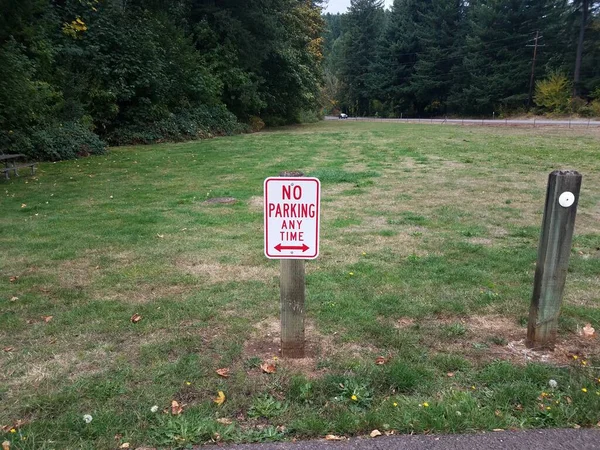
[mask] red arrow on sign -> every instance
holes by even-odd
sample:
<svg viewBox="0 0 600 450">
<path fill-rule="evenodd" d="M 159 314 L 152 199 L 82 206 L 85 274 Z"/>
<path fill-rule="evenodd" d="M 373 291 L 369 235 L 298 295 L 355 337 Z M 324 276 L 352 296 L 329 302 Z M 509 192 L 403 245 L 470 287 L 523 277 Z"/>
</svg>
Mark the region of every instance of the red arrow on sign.
<svg viewBox="0 0 600 450">
<path fill-rule="evenodd" d="M 305 244 L 301 246 L 284 246 L 280 243 L 274 247 L 277 251 L 281 252 L 283 250 L 300 250 L 304 252 L 310 248 Z"/>
</svg>

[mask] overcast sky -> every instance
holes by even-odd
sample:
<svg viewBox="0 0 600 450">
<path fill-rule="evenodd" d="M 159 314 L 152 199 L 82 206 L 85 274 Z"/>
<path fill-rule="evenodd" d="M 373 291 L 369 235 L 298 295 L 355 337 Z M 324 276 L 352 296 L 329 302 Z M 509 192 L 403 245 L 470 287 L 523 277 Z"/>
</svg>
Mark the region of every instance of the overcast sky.
<svg viewBox="0 0 600 450">
<path fill-rule="evenodd" d="M 350 5 L 350 0 L 329 0 L 327 7 L 324 12 L 336 13 L 341 12 L 345 12 Z M 385 6 L 389 8 L 393 2 L 393 0 L 385 0 Z"/>
</svg>

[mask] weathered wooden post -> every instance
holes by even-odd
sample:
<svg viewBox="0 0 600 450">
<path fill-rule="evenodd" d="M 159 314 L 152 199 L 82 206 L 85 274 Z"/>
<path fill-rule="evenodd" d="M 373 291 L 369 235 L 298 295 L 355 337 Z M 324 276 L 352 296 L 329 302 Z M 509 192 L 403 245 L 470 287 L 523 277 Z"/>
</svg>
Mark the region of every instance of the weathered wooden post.
<svg viewBox="0 0 600 450">
<path fill-rule="evenodd" d="M 529 316 L 526 344 L 528 348 L 541 349 L 554 349 L 555 344 L 561 303 L 567 272 L 577 207 L 578 203 L 582 177 L 577 171 L 567 170 L 556 170 L 549 175 L 545 207 L 538 253 L 532 298 Z"/>
<path fill-rule="evenodd" d="M 281 356 L 291 358 L 301 358 L 305 356 L 305 331 L 304 326 L 305 304 L 305 259 L 317 259 L 319 248 L 320 180 L 303 176 L 303 172 L 282 172 L 279 177 L 265 179 L 265 255 L 272 259 L 280 259 L 280 309 L 281 331 Z"/>
<path fill-rule="evenodd" d="M 304 324 L 305 302 L 305 261 L 300 259 L 280 259 L 280 310 L 281 332 L 281 351 L 282 357 L 301 358 L 305 357 L 305 329 Z M 301 172 L 287 172 L 280 172 L 281 177 L 302 177 L 305 175 Z"/>
</svg>

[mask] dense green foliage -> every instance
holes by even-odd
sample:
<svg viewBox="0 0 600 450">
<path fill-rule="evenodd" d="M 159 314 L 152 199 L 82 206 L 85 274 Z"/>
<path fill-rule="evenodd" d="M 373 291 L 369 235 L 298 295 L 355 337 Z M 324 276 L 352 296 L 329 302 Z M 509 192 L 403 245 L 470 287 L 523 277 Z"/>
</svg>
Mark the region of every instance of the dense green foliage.
<svg viewBox="0 0 600 450">
<path fill-rule="evenodd" d="M 0 151 L 25 153 L 35 158 L 60 159 L 104 151 L 103 141 L 110 144 L 143 143 L 197 138 L 255 128 L 255 123 L 279 124 L 295 122 L 318 108 L 321 77 L 320 68 L 323 21 L 316 3 L 304 0 L 203 1 L 199 0 L 65 0 L 61 1 L 25 0 L 0 0 L 3 15 L 0 19 Z"/>
<path fill-rule="evenodd" d="M 593 93 L 600 85 L 600 3 L 595 1 L 537 0 L 395 0 L 391 11 L 384 11 L 379 0 L 353 0 L 347 14 L 325 15 L 327 25 L 325 49 L 325 106 L 329 111 L 342 110 L 356 115 L 411 116 L 427 116 L 448 114 L 481 115 L 518 112 L 534 107 L 531 76 L 535 37 L 539 31 L 535 68 L 535 81 L 549 78 L 555 73 L 563 73 L 573 81 L 578 36 L 580 32 L 583 3 L 588 9 L 585 20 L 580 82 L 573 82 L 580 97 L 568 102 L 568 107 L 549 108 L 547 103 L 536 104 L 540 112 L 571 112 L 586 114 L 593 109 Z"/>
</svg>

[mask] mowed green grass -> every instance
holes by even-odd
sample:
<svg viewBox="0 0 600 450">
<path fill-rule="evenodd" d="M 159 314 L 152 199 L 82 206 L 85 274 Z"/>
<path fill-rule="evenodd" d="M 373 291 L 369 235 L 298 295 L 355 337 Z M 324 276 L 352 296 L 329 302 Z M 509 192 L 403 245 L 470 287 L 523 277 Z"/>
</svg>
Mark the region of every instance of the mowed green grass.
<svg viewBox="0 0 600 450">
<path fill-rule="evenodd" d="M 577 332 L 587 323 L 600 330 L 600 133 L 591 130 L 496 128 L 341 122 L 336 121 L 196 142 L 111 149 L 107 156 L 41 165 L 36 176 L 0 182 L 0 427 L 0 440 L 10 440 L 16 449 L 115 448 L 124 443 L 172 448 L 217 441 L 248 442 L 369 433 L 373 429 L 398 432 L 450 432 L 537 427 L 594 426 L 600 421 L 600 376 L 597 340 L 583 340 Z M 279 303 L 278 262 L 263 257 L 262 180 L 285 170 L 300 170 L 322 181 L 321 255 L 306 264 L 308 358 L 299 362 L 281 360 L 277 347 Z M 548 173 L 561 168 L 578 169 L 584 176 L 556 352 L 544 355 L 529 354 L 523 347 Z M 215 197 L 236 197 L 234 205 L 205 203 Z M 276 374 L 264 374 L 258 366 L 265 361 L 276 365 Z M 182 415 L 169 414 L 172 400 L 184 405 Z M 221 406 L 212 402 L 220 390 L 227 398 Z M 230 378 L 221 378 L 214 371 L 229 367 Z M 132 314 L 142 315 L 142 321 L 131 323 Z M 386 358 L 386 364 L 374 364 L 378 355 Z"/>
</svg>

